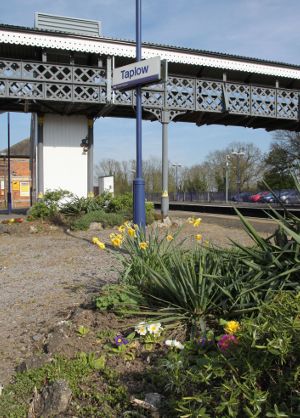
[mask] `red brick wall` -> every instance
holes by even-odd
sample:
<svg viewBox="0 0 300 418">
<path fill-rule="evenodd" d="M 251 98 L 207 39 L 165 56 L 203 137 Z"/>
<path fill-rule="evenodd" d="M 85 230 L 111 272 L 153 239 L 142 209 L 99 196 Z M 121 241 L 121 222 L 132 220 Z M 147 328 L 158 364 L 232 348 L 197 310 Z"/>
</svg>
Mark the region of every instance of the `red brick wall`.
<svg viewBox="0 0 300 418">
<path fill-rule="evenodd" d="M 11 177 L 12 204 L 13 208 L 24 207 L 30 207 L 30 196 L 22 196 L 24 193 L 24 187 L 26 188 L 28 184 L 30 191 L 31 181 L 30 166 L 30 162 L 29 158 L 21 158 L 11 157 L 11 170 L 10 168 Z M 7 207 L 7 175 L 8 173 L 7 158 L 0 158 L 0 208 Z"/>
</svg>

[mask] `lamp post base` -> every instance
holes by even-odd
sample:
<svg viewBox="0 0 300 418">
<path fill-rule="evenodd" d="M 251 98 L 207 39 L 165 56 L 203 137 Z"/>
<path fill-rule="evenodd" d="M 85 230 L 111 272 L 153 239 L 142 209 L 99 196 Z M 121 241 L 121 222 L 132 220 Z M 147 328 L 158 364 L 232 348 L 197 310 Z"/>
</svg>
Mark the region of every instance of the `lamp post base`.
<svg viewBox="0 0 300 418">
<path fill-rule="evenodd" d="M 161 214 L 163 219 L 167 217 L 168 216 L 169 208 L 169 196 L 162 196 L 161 199 Z"/>
<path fill-rule="evenodd" d="M 133 218 L 134 224 L 138 224 L 137 225 L 142 228 L 145 228 L 146 224 L 145 207 L 145 183 L 144 179 L 140 178 L 136 178 L 133 182 Z"/>
</svg>

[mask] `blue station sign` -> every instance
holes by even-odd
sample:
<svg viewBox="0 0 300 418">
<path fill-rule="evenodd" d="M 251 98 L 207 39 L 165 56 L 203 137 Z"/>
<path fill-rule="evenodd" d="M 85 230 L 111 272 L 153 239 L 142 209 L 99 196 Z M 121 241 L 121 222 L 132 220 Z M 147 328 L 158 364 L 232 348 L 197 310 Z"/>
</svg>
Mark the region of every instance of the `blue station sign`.
<svg viewBox="0 0 300 418">
<path fill-rule="evenodd" d="M 121 67 L 113 69 L 113 75 L 112 88 L 120 90 L 128 90 L 132 89 L 136 87 L 150 84 L 158 82 L 161 78 L 161 61 L 159 56 L 158 56 Z"/>
</svg>

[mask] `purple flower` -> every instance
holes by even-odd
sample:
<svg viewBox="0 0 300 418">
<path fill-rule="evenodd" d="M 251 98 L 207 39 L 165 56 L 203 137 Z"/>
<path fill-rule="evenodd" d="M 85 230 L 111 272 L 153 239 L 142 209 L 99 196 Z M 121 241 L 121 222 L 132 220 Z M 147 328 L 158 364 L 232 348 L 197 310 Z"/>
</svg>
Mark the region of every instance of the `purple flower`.
<svg viewBox="0 0 300 418">
<path fill-rule="evenodd" d="M 126 339 L 121 335 L 117 335 L 114 339 L 116 345 L 119 346 L 128 344 L 128 340 Z"/>
<path fill-rule="evenodd" d="M 238 343 L 238 339 L 236 336 L 229 334 L 228 334 L 221 336 L 221 337 L 218 342 L 218 346 L 221 351 L 225 351 L 232 347 L 233 345 L 237 345 Z"/>
<path fill-rule="evenodd" d="M 206 337 L 202 337 L 199 339 L 199 343 L 203 348 L 205 346 L 207 342 L 207 338 Z"/>
</svg>

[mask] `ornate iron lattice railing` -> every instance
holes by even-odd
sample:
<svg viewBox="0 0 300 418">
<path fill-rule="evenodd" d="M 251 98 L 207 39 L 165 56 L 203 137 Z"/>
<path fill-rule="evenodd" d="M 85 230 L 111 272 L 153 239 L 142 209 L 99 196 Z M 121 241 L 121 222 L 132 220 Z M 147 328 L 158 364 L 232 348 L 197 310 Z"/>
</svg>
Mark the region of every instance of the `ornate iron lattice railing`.
<svg viewBox="0 0 300 418">
<path fill-rule="evenodd" d="M 299 120 L 299 91 L 286 89 L 265 87 L 213 80 L 204 80 L 185 77 L 169 76 L 166 88 L 166 102 L 164 98 L 164 85 L 160 84 L 143 89 L 142 99 L 143 107 L 162 109 L 165 105 L 169 110 L 226 113 L 230 114 L 293 120 Z M 108 102 L 107 87 L 112 84 L 107 82 L 106 70 L 102 68 L 69 65 L 0 60 L 0 98 L 21 98 L 29 100 L 46 100 L 64 102 L 104 104 Z M 113 104 L 123 106 L 135 106 L 135 91 L 122 92 L 116 91 L 111 95 Z"/>
</svg>

